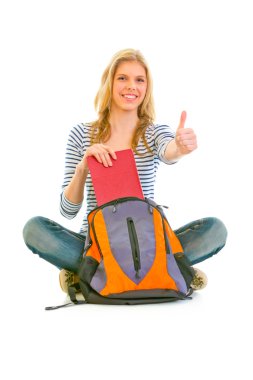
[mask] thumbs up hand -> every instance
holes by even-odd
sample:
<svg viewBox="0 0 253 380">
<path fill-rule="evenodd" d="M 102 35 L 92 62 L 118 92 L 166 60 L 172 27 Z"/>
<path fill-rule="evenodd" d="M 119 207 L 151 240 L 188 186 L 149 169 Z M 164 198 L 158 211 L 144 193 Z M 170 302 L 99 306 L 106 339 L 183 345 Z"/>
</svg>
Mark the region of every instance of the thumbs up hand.
<svg viewBox="0 0 253 380">
<path fill-rule="evenodd" d="M 193 129 L 189 128 L 185 128 L 185 123 L 187 114 L 184 110 L 181 114 L 181 116 L 178 128 L 177 128 L 175 137 L 175 141 L 177 148 L 179 154 L 183 155 L 191 153 L 191 152 L 197 148 L 197 139 Z"/>
</svg>

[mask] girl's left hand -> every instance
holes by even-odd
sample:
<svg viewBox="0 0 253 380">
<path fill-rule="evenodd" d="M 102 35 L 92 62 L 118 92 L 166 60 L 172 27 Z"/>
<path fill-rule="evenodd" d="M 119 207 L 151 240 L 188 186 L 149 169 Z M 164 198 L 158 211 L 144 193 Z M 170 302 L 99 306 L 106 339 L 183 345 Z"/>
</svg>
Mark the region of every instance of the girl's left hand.
<svg viewBox="0 0 253 380">
<path fill-rule="evenodd" d="M 189 128 L 185 128 L 185 123 L 187 114 L 184 110 L 181 115 L 180 122 L 178 127 L 176 131 L 175 140 L 175 142 L 177 146 L 178 152 L 183 155 L 185 154 L 189 154 L 190 153 L 197 148 L 197 139 L 193 129 Z"/>
</svg>

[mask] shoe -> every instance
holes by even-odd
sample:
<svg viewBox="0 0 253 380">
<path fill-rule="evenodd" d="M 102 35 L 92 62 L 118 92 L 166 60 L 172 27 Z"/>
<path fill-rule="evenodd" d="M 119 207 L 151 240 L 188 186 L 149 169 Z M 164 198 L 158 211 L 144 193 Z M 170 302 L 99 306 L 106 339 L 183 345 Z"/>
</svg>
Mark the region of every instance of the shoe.
<svg viewBox="0 0 253 380">
<path fill-rule="evenodd" d="M 196 268 L 193 268 L 195 272 L 195 274 L 191 283 L 191 285 L 190 285 L 193 290 L 201 290 L 207 286 L 208 281 L 207 277 L 204 272 Z"/>
<path fill-rule="evenodd" d="M 79 282 L 79 278 L 78 275 L 70 271 L 63 269 L 62 269 L 59 274 L 59 280 L 61 288 L 64 291 L 62 292 L 68 293 L 68 288 L 69 286 L 75 284 L 73 283 Z"/>
</svg>

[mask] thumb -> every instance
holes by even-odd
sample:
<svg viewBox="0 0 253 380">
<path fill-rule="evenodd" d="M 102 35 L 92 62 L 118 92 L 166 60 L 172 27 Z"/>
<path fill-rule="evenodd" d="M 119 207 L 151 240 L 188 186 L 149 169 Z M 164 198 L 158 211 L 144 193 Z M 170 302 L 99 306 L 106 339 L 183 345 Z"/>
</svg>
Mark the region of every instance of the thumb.
<svg viewBox="0 0 253 380">
<path fill-rule="evenodd" d="M 184 128 L 185 123 L 186 119 L 187 116 L 186 111 L 184 111 L 181 113 L 180 122 L 178 128 L 179 129 Z"/>
</svg>

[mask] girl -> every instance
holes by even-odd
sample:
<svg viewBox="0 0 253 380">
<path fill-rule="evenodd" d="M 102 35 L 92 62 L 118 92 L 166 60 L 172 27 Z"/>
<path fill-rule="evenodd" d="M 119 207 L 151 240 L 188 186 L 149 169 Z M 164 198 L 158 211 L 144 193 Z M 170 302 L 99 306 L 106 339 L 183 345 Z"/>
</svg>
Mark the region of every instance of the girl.
<svg viewBox="0 0 253 380">
<path fill-rule="evenodd" d="M 106 167 L 113 165 L 113 161 L 117 159 L 115 151 L 132 148 L 134 152 L 137 167 L 143 191 L 145 197 L 153 199 L 156 173 L 160 162 L 167 164 L 172 164 L 197 149 L 197 140 L 193 130 L 185 127 L 186 117 L 186 112 L 182 112 L 178 127 L 175 133 L 166 125 L 160 125 L 154 124 L 154 107 L 152 91 L 152 81 L 148 65 L 140 52 L 132 49 L 126 49 L 116 53 L 103 74 L 100 87 L 95 100 L 95 105 L 98 112 L 98 118 L 95 122 L 87 124 L 80 124 L 74 127 L 70 133 L 67 146 L 65 173 L 61 196 L 60 208 L 61 214 L 70 219 L 76 215 L 81 208 L 84 197 L 84 189 L 86 188 L 86 212 L 80 232 L 75 233 L 44 217 L 35 217 L 28 221 L 23 232 L 26 245 L 35 253 L 60 269 L 60 283 L 65 292 L 70 283 L 74 281 L 82 257 L 87 227 L 87 215 L 96 205 L 96 200 L 87 164 L 87 156 L 94 156 L 100 163 Z M 215 254 L 225 245 L 227 233 L 224 224 L 216 218 L 205 218 L 190 223 L 175 231 L 191 264 L 196 264 Z M 196 289 L 201 289 L 206 285 L 207 279 L 202 271 L 195 269 L 196 274 L 192 286 Z"/>
</svg>

